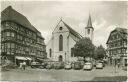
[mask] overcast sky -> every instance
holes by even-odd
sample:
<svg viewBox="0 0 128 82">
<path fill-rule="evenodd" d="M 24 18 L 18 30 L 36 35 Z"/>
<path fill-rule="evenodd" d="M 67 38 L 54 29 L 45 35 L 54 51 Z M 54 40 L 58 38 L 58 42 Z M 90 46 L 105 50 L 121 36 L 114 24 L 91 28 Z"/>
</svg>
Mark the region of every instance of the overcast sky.
<svg viewBox="0 0 128 82">
<path fill-rule="evenodd" d="M 7 6 L 11 5 L 13 9 L 14 9 L 26 16 L 31 23 L 33 25 L 40 31 L 45 39 L 45 43 L 47 44 L 47 43 L 51 37 L 53 29 L 55 28 L 61 17 L 62 17 L 65 22 L 79 33 L 83 36 L 85 36 L 85 28 L 87 24 L 88 17 L 90 12 L 94 29 L 94 44 L 97 46 L 101 44 L 105 47 L 106 47 L 106 42 L 109 36 L 110 32 L 111 31 L 117 27 L 126 28 L 127 28 L 126 24 L 127 14 L 126 9 L 127 5 L 126 2 L 104 2 L 99 1 L 95 2 L 79 1 L 22 1 L 14 2 L 10 1 L 12 2 L 2 2 L 1 7 L 2 10 L 6 8 Z"/>
</svg>

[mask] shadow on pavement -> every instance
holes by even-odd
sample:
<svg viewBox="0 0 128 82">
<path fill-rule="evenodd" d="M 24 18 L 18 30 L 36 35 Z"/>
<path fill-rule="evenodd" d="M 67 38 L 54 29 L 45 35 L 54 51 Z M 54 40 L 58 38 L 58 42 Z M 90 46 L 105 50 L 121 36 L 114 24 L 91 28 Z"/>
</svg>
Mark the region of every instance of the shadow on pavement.
<svg viewBox="0 0 128 82">
<path fill-rule="evenodd" d="M 96 77 L 93 79 L 91 80 L 94 81 L 126 81 L 127 80 L 127 76 L 115 76 L 111 77 Z"/>
</svg>

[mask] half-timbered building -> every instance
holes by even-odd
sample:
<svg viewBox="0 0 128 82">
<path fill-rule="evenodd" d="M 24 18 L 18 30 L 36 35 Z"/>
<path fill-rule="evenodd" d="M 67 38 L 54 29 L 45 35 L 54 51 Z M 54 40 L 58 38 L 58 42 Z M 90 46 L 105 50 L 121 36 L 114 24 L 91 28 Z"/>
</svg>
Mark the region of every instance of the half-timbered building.
<svg viewBox="0 0 128 82">
<path fill-rule="evenodd" d="M 44 55 L 46 55 L 44 39 L 39 31 L 30 23 L 26 17 L 15 10 L 10 6 L 9 6 L 1 12 L 1 55 L 5 57 L 7 57 L 7 59 L 12 61 L 13 62 L 17 65 L 19 65 L 20 62 L 25 60 L 29 65 L 30 61 L 34 61 L 38 58 L 42 58 L 40 59 L 47 57 Z"/>
<path fill-rule="evenodd" d="M 108 39 L 106 45 L 107 43 L 107 51 L 109 55 L 110 60 L 109 58 L 110 64 L 115 64 L 119 63 L 124 66 L 128 65 L 127 64 L 127 38 L 128 34 L 127 33 L 127 29 L 123 28 L 118 28 L 120 27 L 117 28 L 112 31 L 111 32 Z"/>
</svg>

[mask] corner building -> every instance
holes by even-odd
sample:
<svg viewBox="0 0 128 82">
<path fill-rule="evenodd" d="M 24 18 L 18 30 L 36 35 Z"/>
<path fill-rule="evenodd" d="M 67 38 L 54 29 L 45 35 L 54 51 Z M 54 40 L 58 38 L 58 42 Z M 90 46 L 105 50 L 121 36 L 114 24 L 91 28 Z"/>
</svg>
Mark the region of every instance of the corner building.
<svg viewBox="0 0 128 82">
<path fill-rule="evenodd" d="M 115 65 L 116 64 L 119 62 L 121 66 L 127 66 L 127 53 L 128 55 L 127 50 L 127 38 L 128 36 L 127 29 L 123 28 L 118 28 L 120 27 L 117 28 L 112 31 L 111 32 L 108 39 L 106 45 L 107 43 L 107 52 L 109 55 L 109 64 Z M 117 59 L 117 61 L 114 60 Z"/>
<path fill-rule="evenodd" d="M 46 58 L 46 46 L 44 42 L 44 39 L 39 31 L 33 26 L 31 24 L 26 17 L 15 10 L 10 6 L 9 6 L 1 12 L 1 56 L 4 58 L 9 60 L 17 65 L 19 65 L 20 62 L 25 61 L 26 61 L 28 65 L 29 65 L 31 61 L 36 61 L 38 59 L 42 59 Z"/>
</svg>

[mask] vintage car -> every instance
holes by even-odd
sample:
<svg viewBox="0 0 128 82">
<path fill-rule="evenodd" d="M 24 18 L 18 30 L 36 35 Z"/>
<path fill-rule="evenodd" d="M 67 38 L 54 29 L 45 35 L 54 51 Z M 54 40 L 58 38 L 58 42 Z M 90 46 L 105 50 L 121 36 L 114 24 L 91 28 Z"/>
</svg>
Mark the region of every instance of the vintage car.
<svg viewBox="0 0 128 82">
<path fill-rule="evenodd" d="M 83 67 L 83 70 L 92 70 L 93 68 L 93 64 L 89 62 L 86 62 Z"/>
<path fill-rule="evenodd" d="M 99 62 L 96 64 L 96 69 L 103 69 L 103 63 Z"/>
<path fill-rule="evenodd" d="M 81 62 L 74 62 L 74 68 L 72 69 L 78 70 L 82 69 L 82 67 Z"/>
<path fill-rule="evenodd" d="M 32 62 L 31 64 L 31 68 L 38 68 L 42 65 L 38 62 Z"/>
<path fill-rule="evenodd" d="M 52 62 L 47 62 L 46 65 L 46 67 L 44 68 L 48 69 L 52 69 L 54 67 Z"/>
<path fill-rule="evenodd" d="M 54 65 L 54 69 L 63 69 L 64 67 L 64 62 L 55 62 Z"/>
<path fill-rule="evenodd" d="M 72 68 L 71 63 L 65 63 L 65 67 L 64 68 L 68 70 Z"/>
</svg>

